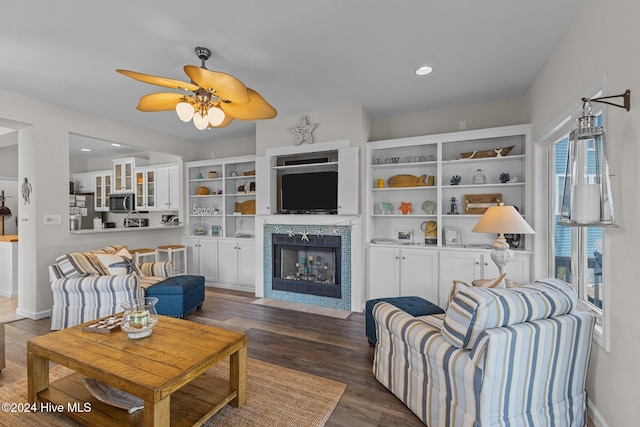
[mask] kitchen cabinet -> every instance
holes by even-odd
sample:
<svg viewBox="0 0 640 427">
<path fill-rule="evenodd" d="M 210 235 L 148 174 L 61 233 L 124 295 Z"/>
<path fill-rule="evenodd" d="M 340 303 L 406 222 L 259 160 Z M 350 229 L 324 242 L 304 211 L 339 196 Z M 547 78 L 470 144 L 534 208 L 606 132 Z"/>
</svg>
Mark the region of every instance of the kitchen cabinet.
<svg viewBox="0 0 640 427">
<path fill-rule="evenodd" d="M 158 210 L 167 211 L 178 211 L 180 204 L 180 198 L 181 198 L 179 169 L 178 165 L 165 165 L 156 167 L 156 202 Z"/>
<path fill-rule="evenodd" d="M 434 303 L 438 302 L 438 251 L 421 248 L 401 248 L 374 246 L 368 248 L 368 278 L 367 299 L 373 299 L 386 297 L 409 296 L 419 296 Z"/>
<path fill-rule="evenodd" d="M 95 193 L 95 183 L 94 179 L 95 175 L 95 172 L 83 172 L 81 173 L 76 173 L 72 175 L 72 179 L 74 183 L 74 193 Z"/>
<path fill-rule="evenodd" d="M 97 212 L 104 212 L 109 210 L 109 197 L 112 191 L 112 178 L 113 174 L 111 170 L 99 171 L 92 173 L 94 182 L 95 195 L 94 200 L 94 207 Z"/>
<path fill-rule="evenodd" d="M 255 247 L 255 241 L 252 239 L 220 239 L 218 243 L 219 282 L 226 284 L 233 284 L 251 288 L 252 291 L 255 287 L 256 261 Z"/>
<path fill-rule="evenodd" d="M 147 166 L 150 162 L 146 159 L 131 157 L 130 158 L 114 159 L 113 162 L 113 187 L 112 191 L 116 193 L 129 193 L 134 192 L 134 171 L 136 167 Z"/>
<path fill-rule="evenodd" d="M 439 269 L 440 273 L 439 286 L 439 306 L 445 308 L 448 304 L 448 297 L 454 280 L 459 280 L 471 285 L 472 280 L 497 278 L 499 275 L 498 269 L 490 256 L 490 251 L 481 252 L 477 251 L 447 251 L 443 250 L 440 254 Z M 515 253 L 514 256 L 507 265 L 505 270 L 507 279 L 517 283 L 524 283 L 529 282 L 531 257 L 529 253 Z"/>
<path fill-rule="evenodd" d="M 134 170 L 135 188 L 135 207 L 137 211 L 157 210 L 156 197 L 156 167 L 146 167 L 144 168 L 137 168 Z"/>
<path fill-rule="evenodd" d="M 191 274 L 200 275 L 204 276 L 206 281 L 219 282 L 218 267 L 218 243 L 217 239 L 209 238 L 204 238 L 200 239 L 192 237 L 183 237 L 180 242 L 186 247 L 187 253 L 187 271 Z"/>
</svg>

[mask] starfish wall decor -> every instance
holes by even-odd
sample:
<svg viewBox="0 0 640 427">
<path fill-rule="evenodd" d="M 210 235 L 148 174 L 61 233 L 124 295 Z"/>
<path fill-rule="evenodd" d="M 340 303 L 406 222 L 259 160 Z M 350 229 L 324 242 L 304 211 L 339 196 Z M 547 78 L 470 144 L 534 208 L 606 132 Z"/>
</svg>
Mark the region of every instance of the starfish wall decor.
<svg viewBox="0 0 640 427">
<path fill-rule="evenodd" d="M 298 120 L 297 124 L 293 127 L 289 129 L 296 137 L 296 145 L 301 145 L 302 143 L 306 143 L 313 144 L 313 139 L 312 132 L 317 125 L 318 124 L 308 124 L 306 118 L 303 114 Z"/>
</svg>

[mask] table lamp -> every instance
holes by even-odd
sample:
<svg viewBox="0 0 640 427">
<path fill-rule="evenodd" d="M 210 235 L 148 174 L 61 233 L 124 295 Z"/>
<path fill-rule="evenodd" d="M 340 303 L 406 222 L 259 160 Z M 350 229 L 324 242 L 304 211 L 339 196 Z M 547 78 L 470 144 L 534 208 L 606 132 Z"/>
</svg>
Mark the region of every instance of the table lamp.
<svg viewBox="0 0 640 427">
<path fill-rule="evenodd" d="M 505 239 L 504 234 L 534 234 L 534 231 L 513 206 L 505 206 L 502 202 L 497 206 L 489 207 L 472 230 L 472 232 L 485 233 L 498 233 L 499 237 L 494 245 L 494 249 L 491 253 L 491 258 L 497 266 L 500 275 L 504 274 L 505 267 L 513 256 L 513 252 L 509 249 L 509 245 Z"/>
</svg>

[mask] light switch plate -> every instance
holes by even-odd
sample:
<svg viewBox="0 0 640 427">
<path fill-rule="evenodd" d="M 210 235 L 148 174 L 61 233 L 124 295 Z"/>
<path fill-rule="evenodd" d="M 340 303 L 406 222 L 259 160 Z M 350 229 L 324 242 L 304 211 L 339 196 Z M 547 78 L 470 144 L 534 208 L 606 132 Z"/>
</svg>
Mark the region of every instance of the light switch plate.
<svg viewBox="0 0 640 427">
<path fill-rule="evenodd" d="M 57 214 L 45 214 L 44 217 L 44 224 L 50 225 L 57 224 L 61 224 L 62 220 L 61 219 L 61 215 Z"/>
</svg>

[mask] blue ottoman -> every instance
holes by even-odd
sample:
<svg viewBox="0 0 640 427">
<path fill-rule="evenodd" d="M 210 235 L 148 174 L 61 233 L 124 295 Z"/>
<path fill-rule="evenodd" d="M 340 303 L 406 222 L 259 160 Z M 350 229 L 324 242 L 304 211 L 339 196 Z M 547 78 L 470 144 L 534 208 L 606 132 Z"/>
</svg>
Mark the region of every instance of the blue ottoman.
<svg viewBox="0 0 640 427">
<path fill-rule="evenodd" d="M 414 296 L 404 296 L 402 297 L 397 297 L 373 299 L 366 302 L 366 335 L 371 346 L 375 346 L 377 342 L 376 327 L 372 312 L 374 306 L 379 302 L 387 302 L 399 308 L 415 317 L 427 315 L 444 313 L 444 311 L 438 306 L 420 297 Z"/>
<path fill-rule="evenodd" d="M 159 298 L 156 307 L 158 314 L 163 315 L 181 318 L 196 308 L 201 308 L 204 298 L 204 276 L 188 275 L 171 277 L 150 287 L 146 291 L 146 296 Z"/>
</svg>

